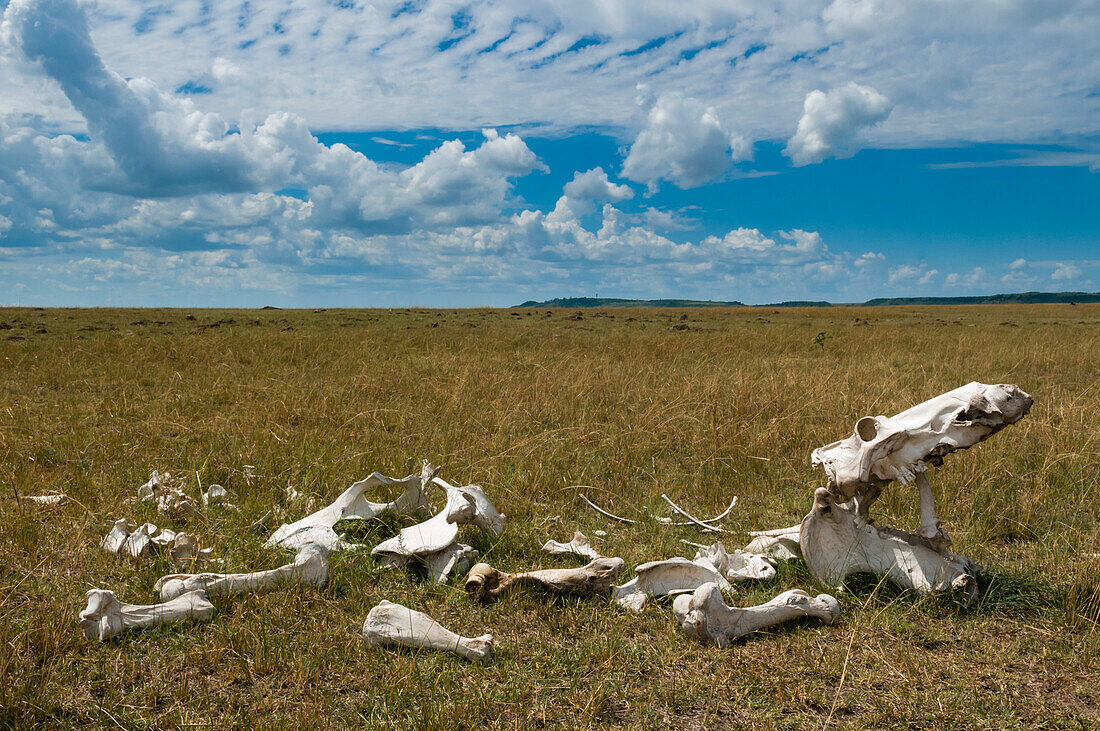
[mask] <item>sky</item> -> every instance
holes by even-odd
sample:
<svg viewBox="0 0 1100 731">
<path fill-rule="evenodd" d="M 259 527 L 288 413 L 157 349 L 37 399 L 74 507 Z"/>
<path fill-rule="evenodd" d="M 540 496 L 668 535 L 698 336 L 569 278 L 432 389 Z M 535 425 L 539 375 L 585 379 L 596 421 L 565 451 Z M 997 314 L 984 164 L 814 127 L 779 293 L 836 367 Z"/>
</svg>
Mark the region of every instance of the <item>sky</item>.
<svg viewBox="0 0 1100 731">
<path fill-rule="evenodd" d="M 1026 291 L 1100 291 L 1100 0 L 837 0 L 826 2 L 531 0 L 521 3 L 479 2 L 244 1 L 0 0 L 0 305 L 97 306 L 468 307 L 576 296 L 734 300 L 753 304 L 802 299 L 850 302 L 885 296 L 954 296 Z"/>
</svg>

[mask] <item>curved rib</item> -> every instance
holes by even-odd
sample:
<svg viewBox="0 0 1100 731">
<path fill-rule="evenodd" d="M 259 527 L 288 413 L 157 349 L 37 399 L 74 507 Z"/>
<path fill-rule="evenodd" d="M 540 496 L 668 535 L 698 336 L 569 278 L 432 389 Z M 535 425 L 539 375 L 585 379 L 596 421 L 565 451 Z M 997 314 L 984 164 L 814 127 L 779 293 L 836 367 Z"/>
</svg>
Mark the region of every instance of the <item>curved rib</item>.
<svg viewBox="0 0 1100 731">
<path fill-rule="evenodd" d="M 660 496 L 678 513 L 693 523 L 705 529 L 723 533 L 729 533 L 729 531 L 719 527 L 710 525 L 693 517 L 674 503 L 665 493 Z"/>
<path fill-rule="evenodd" d="M 578 493 L 578 496 L 588 504 L 588 505 L 601 514 L 618 521 L 632 524 L 638 522 L 635 520 L 614 515 L 600 508 L 591 501 L 584 495 Z"/>
</svg>

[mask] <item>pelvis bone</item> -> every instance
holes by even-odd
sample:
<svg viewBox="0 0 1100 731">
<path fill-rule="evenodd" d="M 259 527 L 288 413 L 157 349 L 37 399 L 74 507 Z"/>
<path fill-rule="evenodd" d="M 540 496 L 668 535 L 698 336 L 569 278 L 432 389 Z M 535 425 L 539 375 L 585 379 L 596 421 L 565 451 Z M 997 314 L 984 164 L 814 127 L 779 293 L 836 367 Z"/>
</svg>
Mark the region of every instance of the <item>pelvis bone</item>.
<svg viewBox="0 0 1100 731">
<path fill-rule="evenodd" d="M 485 563 L 479 563 L 472 567 L 466 579 L 465 590 L 475 600 L 484 603 L 495 601 L 506 592 L 520 586 L 535 587 L 552 593 L 585 596 L 595 596 L 609 593 L 613 581 L 623 569 L 625 565 L 622 558 L 596 558 L 583 567 L 563 569 L 547 569 L 515 574 L 502 572 Z"/>
<path fill-rule="evenodd" d="M 827 584 L 839 586 L 848 574 L 867 571 L 886 577 L 900 586 L 921 591 L 962 590 L 968 603 L 976 597 L 979 564 L 947 551 L 952 542 L 936 517 L 931 487 L 926 472 L 929 465 L 940 465 L 947 454 L 973 445 L 1026 416 L 1033 399 L 1014 385 L 989 385 L 973 382 L 890 417 L 864 417 L 858 421 L 852 436 L 813 451 L 812 462 L 828 475 L 828 486 L 815 492 L 813 509 L 802 522 L 799 534 L 800 549 L 814 577 Z M 867 512 L 887 483 L 896 480 L 903 484 L 916 482 L 920 501 L 921 525 L 917 535 L 899 529 L 875 527 Z"/>
<path fill-rule="evenodd" d="M 493 636 L 488 634 L 473 638 L 462 637 L 444 628 L 428 615 L 382 599 L 379 604 L 370 610 L 363 625 L 362 636 L 366 647 L 394 645 L 451 652 L 471 661 L 487 660 L 491 657 L 493 646 Z"/>
<path fill-rule="evenodd" d="M 89 639 L 103 641 L 131 629 L 143 629 L 183 620 L 208 621 L 213 617 L 215 609 L 203 591 L 199 590 L 186 593 L 164 603 L 153 605 L 132 605 L 119 602 L 112 591 L 95 589 L 86 592 L 87 607 L 79 614 L 80 625 Z"/>
<path fill-rule="evenodd" d="M 331 551 L 340 549 L 345 545 L 332 528 L 340 521 L 352 519 L 367 520 L 389 513 L 399 515 L 410 514 L 429 506 L 423 488 L 437 469 L 425 461 L 421 475 L 411 475 L 399 480 L 377 473 L 353 484 L 331 504 L 296 522 L 280 526 L 264 545 L 296 548 L 311 543 L 323 545 Z M 371 487 L 384 486 L 400 486 L 405 489 L 394 501 L 386 503 L 376 503 L 366 499 L 366 493 Z"/>
<path fill-rule="evenodd" d="M 839 602 L 831 595 L 823 594 L 813 598 L 801 590 L 786 591 L 762 605 L 742 609 L 727 606 L 723 600 L 719 586 L 714 583 L 706 583 L 692 593 L 679 596 L 673 601 L 673 612 L 684 633 L 701 641 L 725 647 L 735 638 L 798 618 L 809 617 L 820 619 L 826 624 L 833 624 L 840 615 Z"/>
<path fill-rule="evenodd" d="M 294 562 L 272 570 L 240 574 L 201 573 L 197 574 L 175 574 L 164 576 L 157 581 L 154 588 L 160 592 L 162 600 L 169 600 L 196 590 L 202 590 L 208 595 L 229 595 L 245 593 L 258 593 L 289 585 L 304 584 L 322 587 L 328 579 L 328 549 L 318 544 L 308 544 L 299 548 Z"/>
</svg>

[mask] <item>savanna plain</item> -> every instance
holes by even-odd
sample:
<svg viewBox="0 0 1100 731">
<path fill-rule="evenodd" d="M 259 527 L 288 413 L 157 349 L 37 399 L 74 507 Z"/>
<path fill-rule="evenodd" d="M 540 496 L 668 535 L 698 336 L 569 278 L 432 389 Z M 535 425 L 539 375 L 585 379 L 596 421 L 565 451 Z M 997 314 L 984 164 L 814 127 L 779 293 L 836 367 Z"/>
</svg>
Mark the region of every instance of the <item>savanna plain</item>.
<svg viewBox="0 0 1100 731">
<path fill-rule="evenodd" d="M 989 729 L 1100 728 L 1100 345 L 1100 304 L 958 307 L 515 310 L 0 310 L 0 722 L 4 727 L 217 728 L 834 728 Z M 429 458 L 453 484 L 480 483 L 508 520 L 503 536 L 491 540 L 466 525 L 461 534 L 492 566 L 509 571 L 581 565 L 574 557 L 541 554 L 543 541 L 604 530 L 600 553 L 626 559 L 625 582 L 641 562 L 694 553 L 681 539 L 707 544 L 720 537 L 655 521 L 669 513 L 661 492 L 698 517 L 718 514 L 738 495 L 721 538 L 731 550 L 749 542 L 747 531 L 798 524 L 825 478 L 808 464 L 811 449 L 846 436 L 864 414 L 891 414 L 973 380 L 1017 384 L 1035 398 L 1029 417 L 932 471 L 938 512 L 960 552 L 985 566 L 978 602 L 967 608 L 855 576 L 839 596 L 843 613 L 834 627 L 801 621 L 745 638 L 722 650 L 683 638 L 667 604 L 655 602 L 637 617 L 609 602 L 515 593 L 486 608 L 467 599 L 459 576 L 437 586 L 413 570 L 382 570 L 367 553 L 334 552 L 327 586 L 286 588 L 265 595 L 212 599 L 219 611 L 210 624 L 182 623 L 101 643 L 87 641 L 76 623 L 86 589 L 112 589 L 125 603 L 155 604 L 154 581 L 175 570 L 163 557 L 140 565 L 105 554 L 97 545 L 115 518 L 194 532 L 235 572 L 273 568 L 288 560 L 248 526 L 284 498 L 288 484 L 324 505 L 372 470 L 402 478 Z M 493 633 L 498 653 L 489 664 L 470 664 L 451 655 L 363 648 L 359 632 L 368 610 L 384 598 L 418 609 L 465 636 Z M 230 489 L 239 511 L 207 511 L 205 523 L 168 519 L 135 495 L 153 469 L 187 476 L 190 489 L 216 482 Z M 820 593 L 801 560 L 792 560 L 768 583 L 737 586 L 726 601 L 747 607 L 792 587 Z M 914 530 L 919 521 L 916 489 L 892 484 L 874 509 L 876 522 Z M 393 519 L 347 528 L 360 543 L 378 543 L 406 523 Z M 636 524 L 610 522 L 578 500 L 581 493 Z M 68 494 L 58 507 L 19 502 L 18 495 Z M 286 504 L 284 521 L 304 516 L 304 507 Z"/>
</svg>

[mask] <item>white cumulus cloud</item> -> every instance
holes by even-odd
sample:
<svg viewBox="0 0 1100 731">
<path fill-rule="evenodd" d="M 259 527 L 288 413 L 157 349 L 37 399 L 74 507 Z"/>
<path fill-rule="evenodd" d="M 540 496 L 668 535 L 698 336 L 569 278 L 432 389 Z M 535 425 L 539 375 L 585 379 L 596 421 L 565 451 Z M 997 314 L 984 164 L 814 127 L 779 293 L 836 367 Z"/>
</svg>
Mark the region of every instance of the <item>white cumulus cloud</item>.
<svg viewBox="0 0 1100 731">
<path fill-rule="evenodd" d="M 811 91 L 804 100 L 803 114 L 798 123 L 795 134 L 790 138 L 784 151 L 796 166 L 818 163 L 829 157 L 848 157 L 858 152 L 857 137 L 861 130 L 884 121 L 890 114 L 893 107 L 888 99 L 874 89 L 851 82 L 845 86 L 826 92 L 818 90 Z"/>
</svg>

